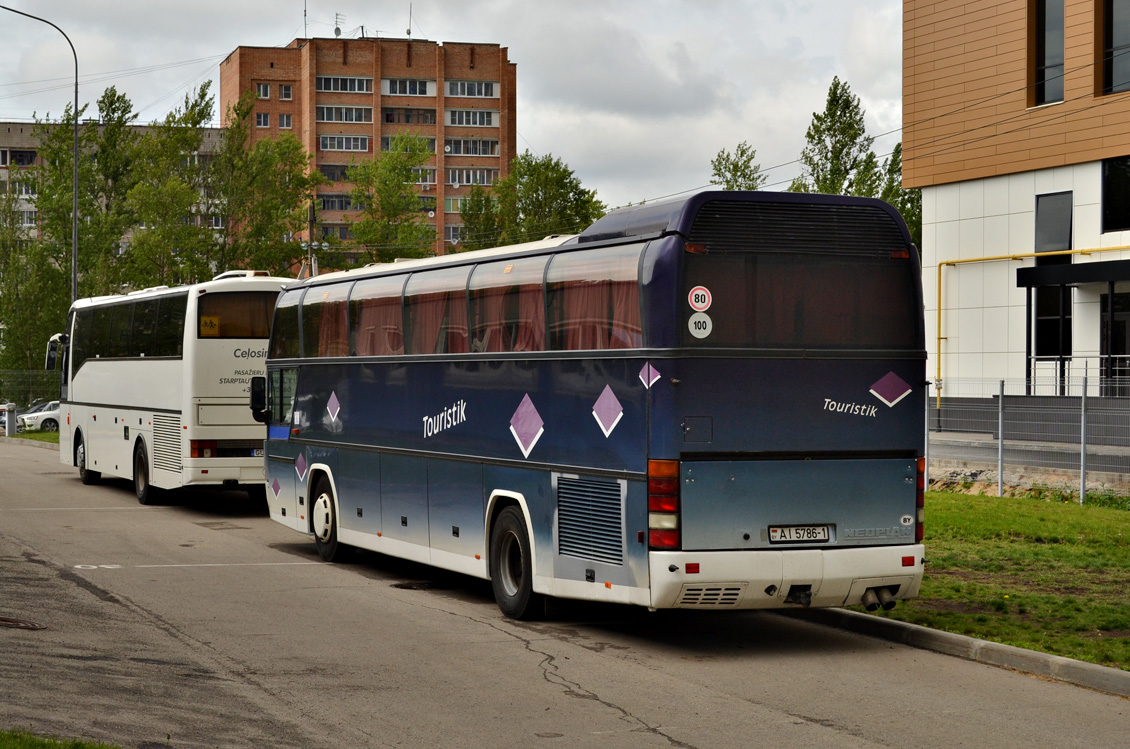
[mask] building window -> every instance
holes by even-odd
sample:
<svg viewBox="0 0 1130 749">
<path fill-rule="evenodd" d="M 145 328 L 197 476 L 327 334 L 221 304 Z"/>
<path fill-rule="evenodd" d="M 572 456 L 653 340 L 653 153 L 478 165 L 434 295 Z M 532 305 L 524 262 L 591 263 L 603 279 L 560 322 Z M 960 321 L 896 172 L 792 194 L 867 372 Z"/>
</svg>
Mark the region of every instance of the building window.
<svg viewBox="0 0 1130 749">
<path fill-rule="evenodd" d="M 322 164 L 318 166 L 322 173 L 329 181 L 334 182 L 346 181 L 346 172 L 348 167 L 344 165 L 326 164 Z"/>
<path fill-rule="evenodd" d="M 499 87 L 497 82 L 489 81 L 448 81 L 448 96 L 498 98 L 496 92 Z"/>
<path fill-rule="evenodd" d="M 224 228 L 224 221 L 222 216 L 212 214 L 207 217 L 206 224 L 208 228 L 218 230 Z"/>
<path fill-rule="evenodd" d="M 349 226 L 335 225 L 323 225 L 321 228 L 323 238 L 334 238 L 344 240 L 352 238 Z"/>
<path fill-rule="evenodd" d="M 270 99 L 270 85 L 265 83 L 256 84 L 258 99 Z"/>
<path fill-rule="evenodd" d="M 279 128 L 284 129 L 292 129 L 292 114 L 284 114 L 280 113 L 279 116 Z"/>
<path fill-rule="evenodd" d="M 1130 90 L 1130 0 L 1104 0 L 1102 14 L 1103 62 L 1103 94 L 1122 92 Z"/>
<path fill-rule="evenodd" d="M 369 138 L 364 136 L 326 135 L 320 136 L 320 150 L 325 151 L 362 151 L 367 152 L 369 149 Z"/>
<path fill-rule="evenodd" d="M 499 170 L 495 169 L 447 169 L 447 184 L 455 186 L 466 185 L 491 185 L 499 177 Z"/>
<path fill-rule="evenodd" d="M 373 93 L 373 78 L 348 77 L 316 76 L 316 92 L 344 92 Z"/>
<path fill-rule="evenodd" d="M 13 166 L 34 166 L 36 158 L 36 151 L 32 150 L 20 150 L 12 149 L 10 152 L 10 164 Z"/>
<path fill-rule="evenodd" d="M 316 106 L 316 117 L 318 122 L 350 122 L 373 123 L 373 107 L 325 106 Z"/>
<path fill-rule="evenodd" d="M 385 135 L 381 137 L 381 151 L 386 152 L 390 150 L 393 136 L 389 135 Z M 434 153 L 436 145 L 436 140 L 434 137 L 430 137 L 418 136 L 423 137 L 426 142 L 429 152 Z"/>
<path fill-rule="evenodd" d="M 4 167 L 8 166 L 8 162 L 9 156 L 7 149 L 0 149 L 0 167 Z"/>
<path fill-rule="evenodd" d="M 1049 286 L 1035 288 L 1036 319 L 1035 324 L 1035 356 L 1040 357 L 1069 357 L 1072 351 L 1071 318 L 1071 287 Z M 1036 196 L 1035 252 L 1040 253 L 1063 251 L 1072 249 L 1072 226 L 1073 194 L 1068 192 Z M 1036 257 L 1036 266 L 1071 264 L 1071 255 L 1057 255 L 1048 257 Z"/>
<path fill-rule="evenodd" d="M 436 184 L 436 168 L 431 168 L 421 167 L 413 170 L 416 178 L 415 180 L 415 184 L 424 185 L 432 185 Z"/>
<path fill-rule="evenodd" d="M 444 238 L 447 243 L 452 244 L 458 244 L 461 240 L 461 235 L 462 225 L 446 225 L 444 228 Z"/>
<path fill-rule="evenodd" d="M 288 101 L 293 99 L 292 86 L 287 84 L 279 84 L 279 96 L 280 100 Z"/>
<path fill-rule="evenodd" d="M 497 121 L 497 112 L 486 110 L 447 110 L 447 124 L 453 126 L 469 126 L 492 127 L 496 125 Z"/>
<path fill-rule="evenodd" d="M 464 199 L 465 198 L 445 198 L 445 213 L 461 213 L 461 205 Z"/>
<path fill-rule="evenodd" d="M 499 143 L 498 139 L 454 138 L 446 138 L 445 143 L 445 154 L 453 155 L 499 156 Z"/>
<path fill-rule="evenodd" d="M 20 226 L 25 227 L 32 227 L 36 226 L 37 218 L 37 211 L 33 210 L 20 210 Z"/>
<path fill-rule="evenodd" d="M 1130 156 L 1104 160 L 1102 168 L 1102 232 L 1109 232 L 1130 230 Z"/>
<path fill-rule="evenodd" d="M 428 96 L 430 88 L 428 80 L 406 79 L 382 79 L 382 94 L 389 95 Z"/>
<path fill-rule="evenodd" d="M 269 113 L 261 112 L 256 112 L 256 127 L 261 128 L 265 128 L 269 127 Z"/>
<path fill-rule="evenodd" d="M 1064 96 L 1064 0 L 1035 0 L 1036 5 L 1035 54 L 1035 104 L 1039 105 L 1062 101 Z"/>
<path fill-rule="evenodd" d="M 350 196 L 346 194 L 319 194 L 322 210 L 335 210 L 340 211 L 351 210 L 352 206 Z"/>
<path fill-rule="evenodd" d="M 435 110 L 414 108 L 396 108 L 386 107 L 381 110 L 382 121 L 387 124 L 415 124 L 432 125 L 436 124 L 436 117 Z"/>
</svg>

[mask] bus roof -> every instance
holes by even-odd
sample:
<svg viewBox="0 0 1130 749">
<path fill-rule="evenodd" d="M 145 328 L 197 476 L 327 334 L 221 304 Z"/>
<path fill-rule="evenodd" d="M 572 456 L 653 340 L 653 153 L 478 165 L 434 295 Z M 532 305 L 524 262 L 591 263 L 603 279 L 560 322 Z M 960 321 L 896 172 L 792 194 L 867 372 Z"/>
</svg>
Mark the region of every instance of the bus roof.
<svg viewBox="0 0 1130 749">
<path fill-rule="evenodd" d="M 264 274 L 258 275 L 251 272 L 237 275 L 227 272 L 220 275 L 210 281 L 173 287 L 160 286 L 137 290 L 122 294 L 107 295 L 76 300 L 70 307 L 78 308 L 111 304 L 128 300 L 181 293 L 194 289 L 205 291 L 268 290 L 274 285 L 280 291 L 289 284 L 293 283 L 294 279 L 282 277 L 272 277 Z"/>
</svg>

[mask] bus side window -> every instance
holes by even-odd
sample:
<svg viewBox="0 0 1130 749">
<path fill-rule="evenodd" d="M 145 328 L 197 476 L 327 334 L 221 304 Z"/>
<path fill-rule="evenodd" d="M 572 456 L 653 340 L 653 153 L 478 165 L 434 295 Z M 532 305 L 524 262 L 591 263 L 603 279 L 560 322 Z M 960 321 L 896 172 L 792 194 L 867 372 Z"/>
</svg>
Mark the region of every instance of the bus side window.
<svg viewBox="0 0 1130 749">
<path fill-rule="evenodd" d="M 92 310 L 88 309 L 76 310 L 74 327 L 70 342 L 70 354 L 73 362 L 72 367 L 73 371 L 77 372 L 87 358 L 91 349 L 91 337 L 93 317 Z"/>
<path fill-rule="evenodd" d="M 413 273 L 405 288 L 405 303 L 407 326 L 407 354 L 455 353 L 468 353 L 467 307 L 466 292 L 468 269 L 463 267 Z"/>
<path fill-rule="evenodd" d="M 476 267 L 470 282 L 472 318 L 471 350 L 477 352 L 545 351 L 545 313 L 542 281 L 547 258 L 535 257 L 482 264 Z"/>
<path fill-rule="evenodd" d="M 312 288 L 305 296 L 302 305 L 303 357 L 336 357 L 349 355 L 349 345 L 347 303 L 350 284 L 339 284 L 333 286 Z"/>
<path fill-rule="evenodd" d="M 133 317 L 133 327 L 130 348 L 130 356 L 137 357 L 153 356 L 155 344 L 159 303 L 157 299 L 147 299 L 139 302 L 136 306 Z"/>
<path fill-rule="evenodd" d="M 349 302 L 349 319 L 353 353 L 358 356 L 385 356 L 400 355 L 404 353 L 402 293 L 405 281 L 405 275 L 374 278 L 360 281 L 353 287 Z"/>
<path fill-rule="evenodd" d="M 549 296 L 549 332 L 551 347 L 556 350 L 622 349 L 642 347 L 642 331 L 638 279 L 638 268 L 642 244 L 622 247 L 571 253 L 560 253 L 552 259 L 547 277 L 547 292 Z"/>
<path fill-rule="evenodd" d="M 284 293 L 278 300 L 275 311 L 271 337 L 270 359 L 297 358 L 300 353 L 300 337 L 299 303 L 303 293 L 302 289 L 295 289 Z"/>
<path fill-rule="evenodd" d="M 185 319 L 187 308 L 187 293 L 161 297 L 158 309 L 158 326 L 154 356 L 179 357 L 183 356 L 183 346 Z"/>
</svg>

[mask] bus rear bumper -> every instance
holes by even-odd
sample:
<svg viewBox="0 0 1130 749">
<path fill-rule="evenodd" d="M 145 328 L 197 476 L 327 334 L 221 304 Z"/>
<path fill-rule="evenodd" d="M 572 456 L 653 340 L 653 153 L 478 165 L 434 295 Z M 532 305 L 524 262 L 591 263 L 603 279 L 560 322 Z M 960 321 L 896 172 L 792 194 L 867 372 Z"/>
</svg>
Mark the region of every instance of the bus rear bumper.
<svg viewBox="0 0 1130 749">
<path fill-rule="evenodd" d="M 886 587 L 897 601 L 916 597 L 922 581 L 924 548 L 921 544 L 883 547 L 738 551 L 686 551 L 649 553 L 652 608 L 771 609 L 809 606 L 824 607 L 859 604 L 867 589 Z"/>
</svg>

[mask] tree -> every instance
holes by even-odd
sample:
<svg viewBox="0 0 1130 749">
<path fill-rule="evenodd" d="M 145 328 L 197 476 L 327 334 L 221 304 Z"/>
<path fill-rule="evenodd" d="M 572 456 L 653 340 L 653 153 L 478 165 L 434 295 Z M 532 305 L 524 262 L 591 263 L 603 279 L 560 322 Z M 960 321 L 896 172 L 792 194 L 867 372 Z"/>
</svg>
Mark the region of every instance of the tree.
<svg viewBox="0 0 1130 749">
<path fill-rule="evenodd" d="M 508 244 L 539 240 L 551 235 L 580 232 L 605 213 L 605 205 L 597 199 L 595 190 L 586 190 L 570 168 L 559 159 L 549 154 L 543 157 L 533 157 L 528 150 L 514 159 L 507 177 L 495 183 L 493 192 L 498 202 L 498 214 L 501 244 Z"/>
<path fill-rule="evenodd" d="M 141 224 L 134 231 L 129 250 L 125 255 L 127 280 L 134 288 L 195 282 L 209 278 L 218 270 L 213 259 L 218 243 L 207 225 L 206 216 L 201 216 L 203 197 L 206 193 L 206 165 L 199 155 L 203 141 L 203 129 L 212 116 L 213 98 L 209 92 L 211 82 L 206 82 L 193 93 L 186 95 L 183 107 L 170 112 L 162 123 L 155 123 L 139 141 L 135 168 L 136 184 L 128 191 L 127 202 Z"/>
<path fill-rule="evenodd" d="M 906 222 L 915 245 L 921 250 L 922 226 L 921 189 L 903 189 L 902 184 L 901 166 L 902 148 L 901 141 L 895 147 L 891 155 L 884 165 L 883 174 L 883 184 L 879 197 L 897 208 Z"/>
<path fill-rule="evenodd" d="M 417 171 L 431 156 L 427 140 L 421 136 L 401 133 L 392 137 L 389 150 L 374 159 L 355 164 L 347 170 L 347 179 L 355 185 L 351 195 L 353 207 L 361 211 L 360 219 L 352 225 L 353 234 L 371 262 L 391 262 L 398 258 L 423 257 L 432 254 L 436 237 L 434 228 L 426 223 L 422 214 L 422 204 L 413 187 L 417 180 Z"/>
<path fill-rule="evenodd" d="M 710 183 L 721 186 L 726 190 L 757 190 L 766 182 L 767 176 L 761 172 L 760 165 L 755 162 L 756 152 L 745 140 L 737 145 L 733 154 L 722 148 L 711 162 L 712 174 Z"/>
<path fill-rule="evenodd" d="M 498 247 L 501 229 L 499 223 L 498 207 L 494 198 L 486 189 L 479 185 L 473 185 L 461 205 L 461 214 L 463 222 L 462 234 L 459 246 L 460 251 Z"/>
<path fill-rule="evenodd" d="M 822 113 L 814 113 L 806 134 L 806 145 L 801 154 L 802 173 L 790 186 L 789 190 L 795 192 L 811 192 L 840 195 L 875 196 L 869 190 L 877 191 L 881 182 L 877 159 L 872 151 L 873 138 L 866 134 L 863 110 L 858 99 L 847 84 L 834 77 L 828 92 L 825 109 Z"/>
<path fill-rule="evenodd" d="M 211 163 L 209 171 L 208 209 L 212 216 L 218 217 L 220 226 L 211 260 L 218 272 L 237 266 L 267 271 L 274 275 L 293 275 L 292 266 L 298 252 L 296 243 L 288 239 L 306 227 L 308 206 L 318 185 L 327 183 L 320 171 L 309 169 L 311 157 L 292 133 L 285 133 L 277 138 L 264 138 L 249 147 L 251 118 L 256 97 L 249 91 L 230 110 L 221 135 L 221 144 Z"/>
</svg>

